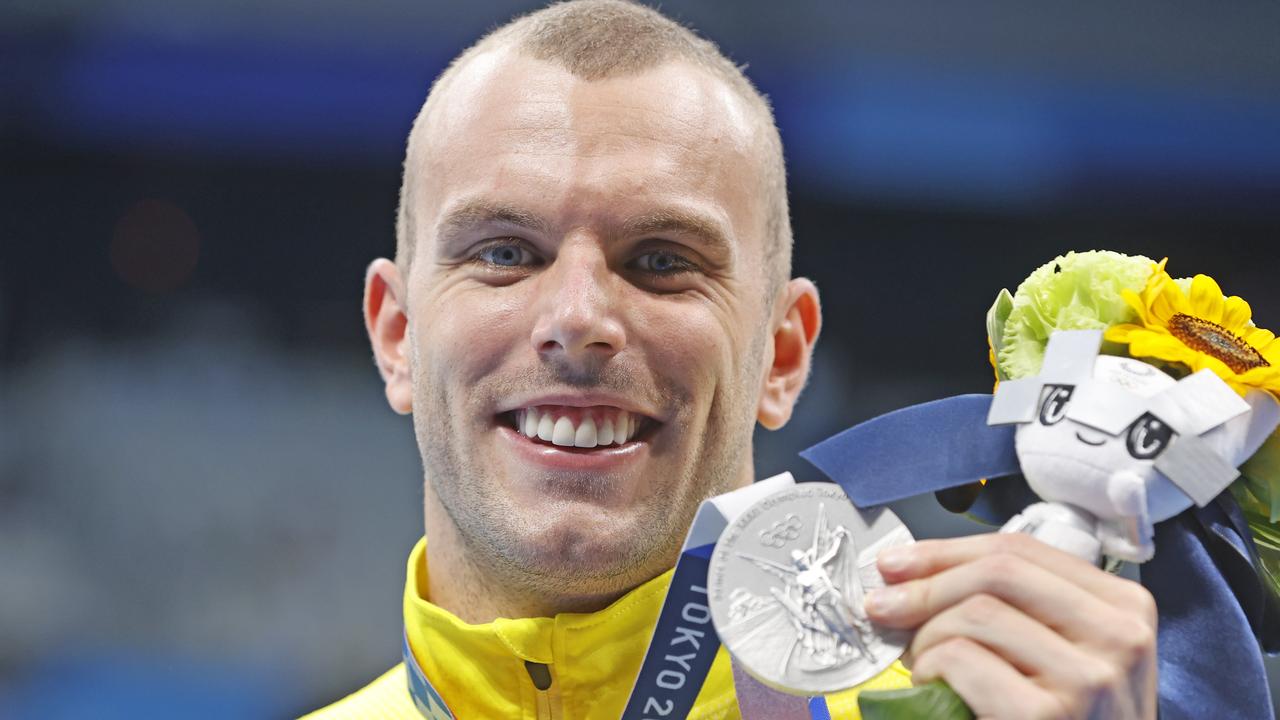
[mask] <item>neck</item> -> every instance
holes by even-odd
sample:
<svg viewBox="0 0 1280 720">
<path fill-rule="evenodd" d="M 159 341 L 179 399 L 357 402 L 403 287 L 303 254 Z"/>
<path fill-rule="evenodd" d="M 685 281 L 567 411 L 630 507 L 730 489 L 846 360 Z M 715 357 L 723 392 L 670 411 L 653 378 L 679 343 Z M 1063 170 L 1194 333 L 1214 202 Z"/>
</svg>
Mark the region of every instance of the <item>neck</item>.
<svg viewBox="0 0 1280 720">
<path fill-rule="evenodd" d="M 431 570 L 428 583 L 429 601 L 470 624 L 488 623 L 500 618 L 552 617 L 565 612 L 584 613 L 597 611 L 605 608 L 624 593 L 617 593 L 606 596 L 573 596 L 565 595 L 554 597 L 516 592 L 506 592 L 500 583 L 490 582 L 473 567 L 467 572 L 468 562 L 452 564 L 432 551 L 433 540 L 427 546 L 428 561 Z M 442 567 L 442 576 L 437 576 L 436 567 Z"/>
</svg>

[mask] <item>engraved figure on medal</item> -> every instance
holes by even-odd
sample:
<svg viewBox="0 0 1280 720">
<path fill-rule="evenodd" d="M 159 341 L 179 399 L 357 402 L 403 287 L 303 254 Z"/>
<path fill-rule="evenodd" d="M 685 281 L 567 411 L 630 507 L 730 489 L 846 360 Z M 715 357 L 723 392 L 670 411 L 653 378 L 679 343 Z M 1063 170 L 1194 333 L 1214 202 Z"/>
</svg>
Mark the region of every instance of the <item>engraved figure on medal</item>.
<svg viewBox="0 0 1280 720">
<path fill-rule="evenodd" d="M 910 633 L 879 628 L 866 617 L 863 607 L 864 591 L 884 584 L 875 566 L 875 557 L 885 546 L 913 541 L 908 531 L 888 509 L 863 514 L 854 508 L 838 485 L 806 484 L 785 489 L 756 503 L 725 530 L 712 557 L 708 591 L 716 628 L 735 661 L 764 684 L 787 692 L 804 695 L 833 692 L 852 687 L 879 673 L 900 656 Z"/>
<path fill-rule="evenodd" d="M 737 555 L 783 581 L 783 587 L 771 586 L 768 592 L 788 612 L 801 645 L 800 652 L 784 657 L 784 662 L 799 662 L 805 670 L 822 670 L 844 664 L 851 660 L 855 651 L 872 664 L 877 660 L 868 648 L 873 632 L 862 608 L 863 588 L 857 565 L 857 551 L 851 540 L 849 530 L 843 526 L 828 529 L 824 503 L 819 503 L 812 544 L 806 549 L 790 549 L 790 567 L 740 551 Z M 800 526 L 797 516 L 788 514 L 792 526 Z"/>
</svg>

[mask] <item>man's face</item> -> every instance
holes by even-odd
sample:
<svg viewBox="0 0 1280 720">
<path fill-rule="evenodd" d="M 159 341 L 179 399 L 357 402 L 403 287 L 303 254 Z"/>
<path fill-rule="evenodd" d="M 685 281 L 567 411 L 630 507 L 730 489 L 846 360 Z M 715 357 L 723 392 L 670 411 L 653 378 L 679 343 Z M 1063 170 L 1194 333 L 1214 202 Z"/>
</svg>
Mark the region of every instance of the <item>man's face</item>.
<svg viewBox="0 0 1280 720">
<path fill-rule="evenodd" d="M 428 521 L 434 495 L 476 561 L 528 581 L 593 592 L 626 588 L 669 567 L 699 500 L 752 480 L 751 439 L 766 360 L 770 303 L 763 263 L 767 206 L 762 190 L 759 137 L 746 105 L 722 82 L 689 65 L 674 63 L 631 77 L 586 82 L 551 64 L 499 51 L 478 56 L 461 68 L 421 126 L 412 195 L 416 251 L 406 284 L 415 427 L 428 478 Z"/>
</svg>

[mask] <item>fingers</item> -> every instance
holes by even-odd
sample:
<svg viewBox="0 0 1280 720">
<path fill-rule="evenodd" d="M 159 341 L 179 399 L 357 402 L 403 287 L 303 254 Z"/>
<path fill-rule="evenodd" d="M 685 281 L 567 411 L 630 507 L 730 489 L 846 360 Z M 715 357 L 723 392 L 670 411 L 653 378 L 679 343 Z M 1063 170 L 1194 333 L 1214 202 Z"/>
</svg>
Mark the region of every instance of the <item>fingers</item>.
<svg viewBox="0 0 1280 720">
<path fill-rule="evenodd" d="M 1068 716 L 1057 698 L 1020 673 L 990 650 L 971 640 L 964 638 L 952 638 L 931 648 L 916 658 L 913 668 L 913 682 L 917 684 L 942 678 L 963 698 L 978 718 L 1027 720 L 1037 718 L 1058 718 Z"/>
<path fill-rule="evenodd" d="M 887 627 L 918 629 L 909 652 L 917 681 L 942 677 L 965 699 L 980 718 L 1094 717 L 1155 718 L 1155 604 L 1149 593 L 1136 583 L 1116 577 L 1029 537 L 1007 534 L 928 542 L 881 553 L 878 565 L 888 585 L 868 592 L 865 609 L 872 620 Z"/>
<path fill-rule="evenodd" d="M 920 627 L 910 646 L 909 653 L 914 658 L 922 657 L 935 647 L 957 638 L 968 638 L 982 645 L 1004 659 L 1025 676 L 1060 675 L 1084 664 L 1087 658 L 1076 646 L 1016 608 L 991 595 L 980 594 L 971 597 L 943 611 Z"/>
<path fill-rule="evenodd" d="M 1020 533 L 990 533 L 947 540 L 922 541 L 911 545 L 888 548 L 878 557 L 878 568 L 886 582 L 890 584 L 932 576 L 951 568 L 999 555 L 1011 555 L 1054 575 L 1112 605 L 1132 609 L 1146 619 L 1153 629 L 1156 624 L 1156 608 L 1153 598 L 1141 585 L 1101 571 L 1090 563 Z"/>
<path fill-rule="evenodd" d="M 978 717 L 1054 718 L 1083 716 L 1098 717 L 1140 718 L 1153 716 L 1154 706 L 1146 703 L 1155 697 L 1154 656 L 1141 659 L 1074 645 L 995 597 L 977 595 L 934 617 L 921 628 L 911 646 L 914 680 L 921 683 L 942 676 L 968 703 Z M 1091 707 L 1093 712 L 1078 712 Z"/>
<path fill-rule="evenodd" d="M 872 620 L 887 626 L 897 628 L 914 628 L 960 602 L 977 595 L 994 596 L 1073 641 L 1086 639 L 1099 632 L 1099 628 L 1114 620 L 1117 610 L 1085 589 L 1017 555 L 999 553 L 982 557 L 917 580 L 909 580 L 873 590 L 867 595 L 865 607 Z"/>
</svg>

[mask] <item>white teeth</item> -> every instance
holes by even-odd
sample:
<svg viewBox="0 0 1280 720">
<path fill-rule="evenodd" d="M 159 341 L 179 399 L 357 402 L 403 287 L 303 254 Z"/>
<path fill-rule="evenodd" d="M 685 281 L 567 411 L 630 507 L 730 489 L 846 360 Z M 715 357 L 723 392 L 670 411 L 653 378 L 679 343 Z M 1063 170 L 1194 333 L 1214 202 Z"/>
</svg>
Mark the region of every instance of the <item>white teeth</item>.
<svg viewBox="0 0 1280 720">
<path fill-rule="evenodd" d="M 590 448 L 597 446 L 597 430 L 594 420 L 590 417 L 586 417 L 579 426 L 575 434 L 574 445 L 581 448 Z"/>
<path fill-rule="evenodd" d="M 551 439 L 554 444 L 560 446 L 573 446 L 575 441 L 575 433 L 573 423 L 568 417 L 561 417 L 555 422 Z"/>
<path fill-rule="evenodd" d="M 525 436 L 567 447 L 589 448 L 624 444 L 635 437 L 641 418 L 629 412 L 613 410 L 599 416 L 583 413 L 580 421 L 575 425 L 574 421 L 568 414 L 557 418 L 554 410 L 550 409 L 540 412 L 535 406 L 514 411 L 515 429 Z"/>
</svg>

